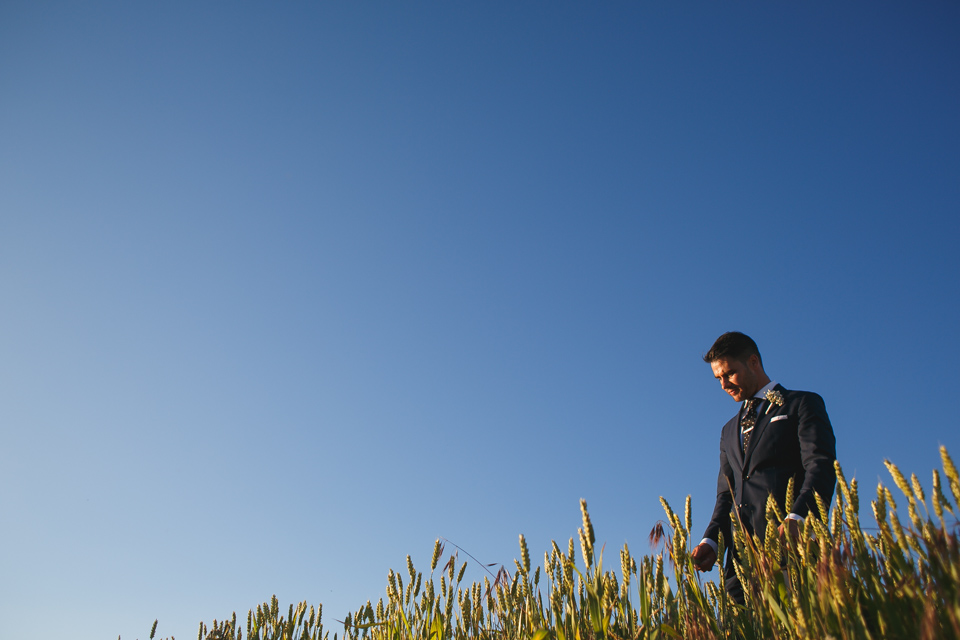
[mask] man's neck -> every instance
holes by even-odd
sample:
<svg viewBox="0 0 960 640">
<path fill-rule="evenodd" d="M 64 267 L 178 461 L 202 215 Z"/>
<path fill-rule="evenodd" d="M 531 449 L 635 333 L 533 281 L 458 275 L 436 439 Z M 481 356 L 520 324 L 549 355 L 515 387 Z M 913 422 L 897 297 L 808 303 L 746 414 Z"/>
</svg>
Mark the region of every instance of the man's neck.
<svg viewBox="0 0 960 640">
<path fill-rule="evenodd" d="M 756 391 L 751 397 L 758 397 L 762 398 L 765 397 L 766 392 L 773 389 L 777 383 L 767 378 L 765 384 Z"/>
</svg>

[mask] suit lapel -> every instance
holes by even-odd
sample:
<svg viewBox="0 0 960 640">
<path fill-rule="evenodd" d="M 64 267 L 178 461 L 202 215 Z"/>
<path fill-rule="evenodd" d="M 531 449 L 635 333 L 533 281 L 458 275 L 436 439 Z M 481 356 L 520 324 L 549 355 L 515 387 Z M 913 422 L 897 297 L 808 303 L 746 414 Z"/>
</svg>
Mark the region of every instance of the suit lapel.
<svg viewBox="0 0 960 640">
<path fill-rule="evenodd" d="M 773 416 L 777 415 L 779 411 L 784 410 L 784 407 L 776 407 L 767 412 L 771 405 L 769 401 L 764 399 L 760 406 L 759 411 L 758 419 L 751 437 L 748 451 L 746 451 L 743 457 L 743 463 L 745 467 L 761 439 L 765 429 Z M 782 386 L 778 384 L 773 388 L 783 393 L 786 391 Z"/>
<path fill-rule="evenodd" d="M 760 406 L 758 419 L 751 436 L 748 449 L 744 454 L 744 468 L 748 463 L 752 455 L 761 439 L 765 428 L 769 421 L 769 416 L 765 413 L 768 403 L 765 399 Z"/>
<path fill-rule="evenodd" d="M 729 442 L 727 446 L 728 454 L 735 469 L 739 472 L 743 468 L 744 462 L 744 457 L 741 450 L 739 426 L 739 413 L 731 420 L 732 426 L 728 429 L 729 437 Z"/>
</svg>

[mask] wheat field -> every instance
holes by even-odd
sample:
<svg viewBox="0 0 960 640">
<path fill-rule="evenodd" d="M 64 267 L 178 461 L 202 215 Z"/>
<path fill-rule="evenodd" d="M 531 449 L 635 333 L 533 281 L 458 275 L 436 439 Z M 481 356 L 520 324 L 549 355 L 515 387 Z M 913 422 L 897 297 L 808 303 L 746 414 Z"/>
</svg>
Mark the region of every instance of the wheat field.
<svg viewBox="0 0 960 640">
<path fill-rule="evenodd" d="M 738 553 L 737 569 L 745 592 L 746 606 L 739 606 L 713 581 L 703 581 L 691 562 L 691 510 L 688 496 L 682 519 L 662 497 L 667 527 L 657 524 L 650 537 L 661 544 L 659 553 L 637 558 L 625 544 L 619 553 L 619 571 L 605 569 L 585 500 L 581 501 L 582 527 L 563 547 L 553 541 L 540 566 L 532 568 L 527 541 L 521 534 L 513 573 L 502 567 L 498 573 L 468 585 L 462 581 L 467 566 L 455 552 L 441 565 L 446 543 L 436 540 L 428 573 L 417 571 L 408 555 L 404 571 L 388 571 L 386 600 L 364 604 L 338 625 L 332 640 L 601 640 L 714 639 L 960 640 L 960 523 L 956 506 L 960 503 L 960 476 L 945 447 L 940 449 L 944 476 L 934 469 L 928 493 L 914 474 L 908 479 L 889 460 L 885 463 L 907 513 L 902 519 L 892 491 L 881 482 L 870 505 L 876 527 L 861 527 L 858 481 L 846 481 L 838 463 L 836 498 L 830 506 L 818 501 L 819 513 L 808 516 L 798 539 L 778 537 L 777 527 L 784 517 L 771 497 L 767 504 L 768 525 L 764 536 L 747 537 L 735 521 L 733 543 Z M 282 610 L 275 596 L 246 615 L 199 625 L 197 640 L 330 640 L 331 631 L 322 623 L 322 606 L 292 605 Z"/>
</svg>

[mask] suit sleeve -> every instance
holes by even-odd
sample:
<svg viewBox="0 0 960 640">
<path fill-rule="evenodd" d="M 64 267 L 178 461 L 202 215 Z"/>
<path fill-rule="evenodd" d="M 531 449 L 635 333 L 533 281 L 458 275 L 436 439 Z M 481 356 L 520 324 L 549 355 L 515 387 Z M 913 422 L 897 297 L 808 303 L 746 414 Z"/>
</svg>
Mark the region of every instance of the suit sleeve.
<svg viewBox="0 0 960 640">
<path fill-rule="evenodd" d="M 723 533 L 726 544 L 730 544 L 731 532 L 730 514 L 734 501 L 731 491 L 734 481 L 733 472 L 728 460 L 724 447 L 723 436 L 721 436 L 720 457 L 720 468 L 718 476 L 717 495 L 715 507 L 713 514 L 703 537 L 715 541 L 719 541 L 719 534 Z"/>
<path fill-rule="evenodd" d="M 801 461 L 804 471 L 804 480 L 801 487 L 797 488 L 796 497 L 791 511 L 805 518 L 810 511 L 816 511 L 815 491 L 828 506 L 831 501 L 836 481 L 834 462 L 836 458 L 836 445 L 834 433 L 822 399 L 817 393 L 805 393 L 800 397 L 798 415 L 798 433 Z"/>
</svg>

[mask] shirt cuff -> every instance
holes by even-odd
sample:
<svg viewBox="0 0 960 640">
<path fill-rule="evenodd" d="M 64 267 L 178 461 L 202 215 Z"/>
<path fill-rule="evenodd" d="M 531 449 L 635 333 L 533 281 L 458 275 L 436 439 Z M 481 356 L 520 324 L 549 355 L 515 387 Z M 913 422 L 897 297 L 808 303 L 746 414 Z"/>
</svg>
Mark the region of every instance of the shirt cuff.
<svg viewBox="0 0 960 640">
<path fill-rule="evenodd" d="M 800 522 L 802 525 L 805 521 L 805 518 L 795 513 L 791 513 L 785 518 L 788 520 L 796 520 Z"/>
<path fill-rule="evenodd" d="M 714 553 L 718 553 L 718 543 L 713 540 L 708 538 L 704 538 L 700 544 L 704 544 L 705 543 L 709 545 L 713 549 Z"/>
</svg>

